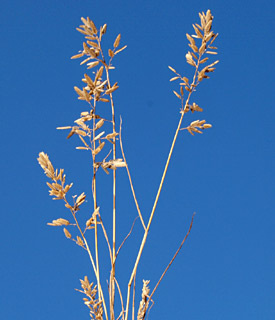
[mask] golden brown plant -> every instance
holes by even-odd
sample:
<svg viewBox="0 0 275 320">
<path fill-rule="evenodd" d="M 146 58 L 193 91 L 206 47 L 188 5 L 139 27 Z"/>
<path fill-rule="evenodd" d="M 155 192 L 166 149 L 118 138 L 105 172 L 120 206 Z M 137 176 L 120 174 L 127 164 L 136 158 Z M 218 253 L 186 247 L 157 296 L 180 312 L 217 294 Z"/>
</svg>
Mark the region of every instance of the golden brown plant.
<svg viewBox="0 0 275 320">
<path fill-rule="evenodd" d="M 98 29 L 90 18 L 81 18 L 83 24 L 76 29 L 86 37 L 82 50 L 71 59 L 85 58 L 80 64 L 86 64 L 88 69 L 95 69 L 93 73 L 89 75 L 85 73 L 82 80 L 84 84 L 82 88 L 74 87 L 79 99 L 88 102 L 88 111 L 81 112 L 80 118 L 76 119 L 73 126 L 65 126 L 56 128 L 62 130 L 70 130 L 67 139 L 77 135 L 81 143 L 76 149 L 90 151 L 92 160 L 93 174 L 92 182 L 93 212 L 87 221 L 83 224 L 76 215 L 87 197 L 84 192 L 77 196 L 73 196 L 72 200 L 68 200 L 67 195 L 73 184 L 66 184 L 64 170 L 55 170 L 47 154 L 40 152 L 38 162 L 51 182 L 47 182 L 50 194 L 54 200 L 63 200 L 66 208 L 70 210 L 73 221 L 62 218 L 55 219 L 47 225 L 54 226 L 67 226 L 63 228 L 65 236 L 88 252 L 97 285 L 90 283 L 86 275 L 81 282 L 82 290 L 77 290 L 85 294 L 84 303 L 89 308 L 91 319 L 103 320 L 120 318 L 127 320 L 130 316 L 130 302 L 132 298 L 132 319 L 143 320 L 148 314 L 149 306 L 152 301 L 152 297 L 164 276 L 179 252 L 190 232 L 193 224 L 194 214 L 193 216 L 187 234 L 151 293 L 148 286 L 149 280 L 143 281 L 142 298 L 135 316 L 135 282 L 137 270 L 148 235 L 173 151 L 180 130 L 186 130 L 193 135 L 211 127 L 205 120 L 198 120 L 191 122 L 187 127 L 181 128 L 184 115 L 190 111 L 194 113 L 204 111 L 195 102 L 190 103 L 191 96 L 201 81 L 210 77 L 209 73 L 214 71 L 218 60 L 207 65 L 210 56 L 217 53 L 213 43 L 217 36 L 212 30 L 213 17 L 209 9 L 206 13 L 199 13 L 200 23 L 193 25 L 195 35 L 186 34 L 191 50 L 186 53 L 186 60 L 194 69 L 193 75 L 190 79 L 180 74 L 173 67 L 168 67 L 174 74 L 170 81 L 179 80 L 179 91 L 172 91 L 180 101 L 181 105 L 179 121 L 175 133 L 155 200 L 147 223 L 145 222 L 136 197 L 129 169 L 123 149 L 121 133 L 121 122 L 119 131 L 116 129 L 114 100 L 113 94 L 119 87 L 117 82 L 112 83 L 110 79 L 110 71 L 114 69 L 113 62 L 115 56 L 126 48 L 125 46 L 120 47 L 121 35 L 117 36 L 106 56 L 102 49 L 102 40 L 107 28 L 106 24 Z M 116 240 L 116 169 L 125 167 L 128 175 L 139 218 L 144 230 L 139 250 L 136 257 L 128 284 L 126 301 L 124 305 L 123 296 L 116 275 L 116 261 L 118 253 L 125 241 L 130 235 L 134 225 L 122 244 L 117 249 Z M 100 213 L 97 198 L 97 178 L 100 168 L 107 174 L 112 173 L 113 188 L 112 233 L 111 241 L 105 229 Z M 100 274 L 99 250 L 98 245 L 98 228 L 101 228 L 107 243 L 110 257 L 110 276 L 108 288 L 108 295 L 104 294 Z M 102 103 L 108 103 L 110 107 L 110 117 L 106 118 L 100 116 L 100 108 Z M 117 311 L 114 304 L 116 291 L 119 295 L 121 303 L 121 310 Z M 94 234 L 94 243 L 89 244 L 85 235 L 90 229 Z M 67 228 L 76 228 L 74 237 Z M 121 157 L 116 156 L 120 153 Z"/>
</svg>

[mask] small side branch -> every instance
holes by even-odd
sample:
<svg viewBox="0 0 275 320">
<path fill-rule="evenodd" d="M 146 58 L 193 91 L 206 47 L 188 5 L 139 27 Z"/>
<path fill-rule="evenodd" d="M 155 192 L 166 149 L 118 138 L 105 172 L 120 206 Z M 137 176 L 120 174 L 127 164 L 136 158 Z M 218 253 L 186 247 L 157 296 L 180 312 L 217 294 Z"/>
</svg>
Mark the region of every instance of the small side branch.
<svg viewBox="0 0 275 320">
<path fill-rule="evenodd" d="M 181 244 L 176 252 L 168 265 L 162 275 L 159 280 L 148 299 L 149 301 L 151 300 L 153 295 L 158 287 L 163 278 L 172 264 L 182 247 L 186 240 L 189 235 L 192 228 L 194 218 L 195 214 L 194 212 L 193 214 L 189 228 L 189 229 L 186 235 L 181 243 Z"/>
<path fill-rule="evenodd" d="M 135 193 L 131 177 L 127 161 L 126 160 L 126 159 L 123 148 L 122 141 L 121 128 L 122 130 L 122 120 L 120 117 L 120 126 L 119 137 L 121 150 L 124 162 L 126 163 L 126 168 L 130 184 L 133 196 L 136 206 L 141 222 L 144 229 L 145 231 L 146 229 L 146 227 L 140 210 L 137 199 Z"/>
<path fill-rule="evenodd" d="M 115 258 L 117 258 L 119 252 L 122 247 L 127 239 L 131 234 L 137 218 L 138 218 L 137 216 L 134 220 L 134 221 L 130 230 L 127 236 L 126 236 L 121 244 L 118 249 L 116 254 Z"/>
</svg>

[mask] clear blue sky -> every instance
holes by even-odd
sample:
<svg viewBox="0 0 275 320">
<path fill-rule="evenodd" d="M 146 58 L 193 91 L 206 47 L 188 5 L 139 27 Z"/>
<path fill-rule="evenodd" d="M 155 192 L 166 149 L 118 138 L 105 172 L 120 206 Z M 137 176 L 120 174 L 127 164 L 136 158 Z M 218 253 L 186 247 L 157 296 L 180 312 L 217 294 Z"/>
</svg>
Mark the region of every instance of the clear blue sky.
<svg viewBox="0 0 275 320">
<path fill-rule="evenodd" d="M 118 115 L 123 117 L 124 147 L 141 208 L 147 220 L 150 211 L 179 116 L 178 100 L 171 91 L 177 87 L 168 81 L 172 75 L 166 66 L 170 65 L 189 77 L 193 69 L 184 61 L 188 48 L 185 33 L 192 33 L 192 23 L 198 22 L 198 12 L 210 9 L 214 16 L 213 30 L 219 33 L 217 41 L 220 63 L 210 80 L 204 81 L 193 98 L 205 111 L 200 117 L 213 125 L 212 129 L 194 137 L 183 131 L 178 140 L 141 264 L 138 270 L 137 294 L 140 298 L 141 279 L 150 279 L 153 287 L 186 233 L 193 211 L 197 212 L 190 237 L 154 297 L 155 304 L 150 314 L 150 319 L 227 320 L 231 319 L 268 320 L 275 319 L 274 175 L 274 37 L 274 5 L 272 1 L 108 1 L 63 1 L 13 1 L 2 2 L 0 15 L 1 27 L 0 77 L 1 115 L 1 216 L 0 273 L 1 281 L 0 304 L 0 318 L 6 320 L 90 319 L 81 297 L 73 288 L 79 288 L 79 279 L 87 275 L 93 280 L 85 252 L 64 237 L 61 229 L 48 227 L 46 223 L 57 218 L 69 218 L 63 204 L 52 201 L 47 194 L 46 179 L 36 160 L 39 151 L 48 152 L 55 167 L 65 169 L 68 181 L 74 182 L 74 192 L 79 194 L 83 191 L 90 195 L 90 167 L 88 154 L 75 150 L 76 139 L 66 140 L 64 132 L 56 131 L 57 126 L 70 125 L 87 106 L 78 100 L 72 86 L 80 85 L 85 68 L 69 58 L 81 49 L 83 37 L 74 29 L 80 24 L 80 16 L 89 17 L 98 25 L 108 24 L 105 46 L 111 45 L 118 33 L 122 34 L 121 43 L 129 47 L 115 59 L 116 70 L 112 74 L 112 81 L 118 81 L 120 88 L 114 95 Z M 118 188 L 121 192 L 118 196 L 118 243 L 126 236 L 136 213 L 125 172 L 121 169 L 118 176 Z M 132 236 L 121 252 L 117 269 L 124 293 L 142 228 L 137 224 Z M 109 231 L 111 178 L 102 175 L 100 205 Z M 101 271 L 108 277 L 109 263 Z M 185 124 L 197 118 L 188 114 Z M 83 208 L 89 213 L 90 199 Z M 103 239 L 100 245 L 105 249 Z"/>
</svg>

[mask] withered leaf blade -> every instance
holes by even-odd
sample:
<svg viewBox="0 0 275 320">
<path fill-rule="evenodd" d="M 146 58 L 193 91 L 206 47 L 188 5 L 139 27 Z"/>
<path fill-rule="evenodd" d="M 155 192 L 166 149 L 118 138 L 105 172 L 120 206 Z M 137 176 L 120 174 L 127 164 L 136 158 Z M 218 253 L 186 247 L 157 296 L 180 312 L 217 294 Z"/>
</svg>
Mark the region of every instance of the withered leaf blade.
<svg viewBox="0 0 275 320">
<path fill-rule="evenodd" d="M 167 67 L 173 72 L 177 74 L 176 70 L 170 66 Z"/>
<path fill-rule="evenodd" d="M 115 86 L 115 84 L 113 87 L 105 91 L 107 92 L 105 92 L 108 96 L 110 94 L 119 88 L 119 86 Z"/>
<path fill-rule="evenodd" d="M 110 48 L 108 51 L 108 55 L 112 58 L 114 57 L 114 53 Z"/>
<path fill-rule="evenodd" d="M 92 151 L 93 155 L 97 155 L 103 148 L 105 144 L 105 142 L 102 142 L 96 149 Z"/>
<path fill-rule="evenodd" d="M 72 59 L 76 59 L 84 56 L 84 53 L 80 53 L 80 54 L 75 55 L 70 58 Z"/>
<path fill-rule="evenodd" d="M 63 229 L 65 236 L 69 239 L 73 238 L 72 237 L 69 231 L 65 228 Z"/>
<path fill-rule="evenodd" d="M 211 54 L 217 54 L 217 52 L 210 51 L 206 51 L 206 53 Z"/>
<path fill-rule="evenodd" d="M 89 148 L 80 146 L 75 148 L 78 150 L 89 150 Z"/>
<path fill-rule="evenodd" d="M 84 243 L 82 239 L 78 236 L 77 237 L 77 241 L 76 242 L 79 246 L 84 247 Z"/>
<path fill-rule="evenodd" d="M 114 48 L 117 48 L 119 45 L 121 38 L 121 34 L 119 34 L 115 40 L 114 45 L 113 44 Z"/>
<path fill-rule="evenodd" d="M 80 97 L 85 98 L 84 93 L 81 91 L 83 90 L 81 90 L 76 86 L 74 86 L 74 89 Z"/>
<path fill-rule="evenodd" d="M 203 39 L 203 35 L 202 34 L 198 28 L 199 27 L 196 27 L 193 23 L 193 27 L 195 31 L 197 36 L 202 39 Z"/>
<path fill-rule="evenodd" d="M 207 57 L 203 59 L 200 61 L 200 64 L 202 64 L 206 62 L 209 58 Z"/>
<path fill-rule="evenodd" d="M 71 126 L 65 126 L 63 127 L 57 127 L 56 129 L 58 130 L 62 130 L 71 129 Z"/>
<path fill-rule="evenodd" d="M 180 99 L 182 99 L 181 95 L 179 94 L 175 91 L 172 92 Z"/>
<path fill-rule="evenodd" d="M 104 119 L 102 119 L 97 122 L 94 130 L 96 130 L 102 127 L 104 123 Z"/>
<path fill-rule="evenodd" d="M 124 46 L 116 51 L 115 54 L 115 55 L 124 50 L 125 48 L 126 50 L 127 45 Z"/>
<path fill-rule="evenodd" d="M 171 82 L 176 80 L 180 78 L 181 77 L 177 76 L 172 78 L 171 77 L 170 82 Z"/>
<path fill-rule="evenodd" d="M 104 136 L 105 131 L 102 132 L 96 136 L 95 137 L 93 140 L 94 141 L 98 140 L 101 136 L 102 137 L 103 134 Z"/>
<path fill-rule="evenodd" d="M 67 139 L 69 139 L 75 132 L 75 130 L 73 128 L 69 134 L 68 133 Z"/>
<path fill-rule="evenodd" d="M 95 42 L 91 41 L 87 41 L 87 42 L 91 47 L 98 48 L 98 44 Z"/>
<path fill-rule="evenodd" d="M 87 63 L 88 69 L 90 69 L 98 65 L 99 63 L 99 61 L 95 61 L 93 62 Z"/>
</svg>

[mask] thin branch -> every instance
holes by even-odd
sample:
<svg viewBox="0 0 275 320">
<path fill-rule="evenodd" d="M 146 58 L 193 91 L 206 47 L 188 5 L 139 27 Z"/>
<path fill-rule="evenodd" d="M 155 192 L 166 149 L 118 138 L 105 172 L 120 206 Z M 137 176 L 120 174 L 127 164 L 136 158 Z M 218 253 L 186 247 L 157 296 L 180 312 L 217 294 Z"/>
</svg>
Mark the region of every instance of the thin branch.
<svg viewBox="0 0 275 320">
<path fill-rule="evenodd" d="M 137 269 L 147 238 L 148 234 L 152 221 L 158 201 L 162 188 L 167 171 L 170 161 L 174 148 L 175 144 L 183 118 L 185 112 L 181 112 L 181 116 L 176 130 L 170 150 L 168 157 L 162 177 L 157 194 L 152 211 L 151 212 L 148 224 L 143 237 L 140 247 L 136 260 L 130 279 L 128 285 L 127 299 L 126 306 L 126 320 L 127 320 L 129 308 L 130 297 L 130 293 L 131 285 Z"/>
<path fill-rule="evenodd" d="M 105 228 L 101 217 L 99 213 L 98 212 L 99 216 L 100 222 L 102 229 L 104 235 L 108 246 L 110 257 L 110 261 L 112 264 L 112 253 L 111 249 L 110 244 L 107 233 Z"/>
<path fill-rule="evenodd" d="M 133 279 L 136 273 L 139 262 L 148 236 L 148 234 L 152 221 L 155 211 L 159 198 L 163 185 L 171 158 L 177 138 L 178 134 L 180 130 L 184 115 L 186 110 L 188 106 L 191 95 L 194 91 L 196 86 L 195 81 L 196 83 L 196 78 L 198 73 L 198 69 L 200 61 L 202 54 L 200 54 L 198 60 L 195 70 L 192 84 L 191 85 L 191 89 L 186 100 L 184 108 L 183 107 L 183 98 L 182 101 L 182 109 L 180 113 L 181 114 L 177 129 L 176 130 L 170 150 L 168 157 L 161 180 L 155 200 L 150 216 L 140 247 L 136 260 L 130 279 L 128 285 L 127 299 L 126 306 L 126 320 L 128 320 L 128 316 L 130 297 L 130 291 Z"/>
<path fill-rule="evenodd" d="M 114 278 L 119 294 L 121 302 L 122 312 L 121 311 L 123 319 L 124 320 L 124 312 L 125 314 L 124 308 L 124 304 L 122 295 L 120 287 L 116 279 L 117 278 Z"/>
<path fill-rule="evenodd" d="M 194 218 L 195 214 L 196 213 L 193 213 L 191 221 L 188 232 L 187 233 L 180 245 L 178 249 L 169 263 L 159 280 L 156 285 L 149 297 L 149 302 L 152 298 L 152 297 L 160 283 L 168 270 L 172 264 L 182 247 L 186 240 L 189 235 L 192 228 Z"/>
<path fill-rule="evenodd" d="M 138 218 L 137 216 L 134 220 L 134 221 L 130 230 L 128 234 L 124 239 L 120 246 L 119 247 L 117 251 L 115 259 L 116 258 L 117 258 L 119 252 L 122 247 L 127 239 L 130 235 L 131 234 L 137 218 Z"/>
<path fill-rule="evenodd" d="M 133 291 L 133 295 L 132 310 L 132 320 L 136 319 L 135 318 L 135 292 L 136 278 L 136 274 L 134 278 Z"/>
<path fill-rule="evenodd" d="M 114 309 L 115 289 L 115 285 L 114 281 L 115 277 L 115 266 L 116 244 L 116 170 L 113 170 L 113 235 L 112 262 L 112 266 L 110 284 L 110 289 L 111 287 L 110 294 L 111 292 L 110 299 L 110 306 L 111 320 L 115 320 Z M 112 93 L 109 94 L 111 103 L 112 115 L 113 133 L 115 133 L 115 118 L 114 103 L 112 95 Z M 105 64 L 106 77 L 107 79 L 108 87 L 111 88 L 110 80 L 109 75 L 109 67 Z M 113 142 L 113 160 L 117 159 L 116 158 L 116 139 L 114 135 Z"/>
<path fill-rule="evenodd" d="M 144 230 L 146 230 L 146 227 L 140 210 L 137 199 L 135 193 L 131 177 L 127 161 L 124 153 L 122 141 L 122 133 L 121 135 L 122 129 L 122 120 L 120 117 L 120 132 L 119 130 L 120 145 L 123 158 L 124 161 L 126 165 L 126 168 L 130 184 L 133 196 L 136 206 L 141 222 L 143 226 Z"/>
</svg>

